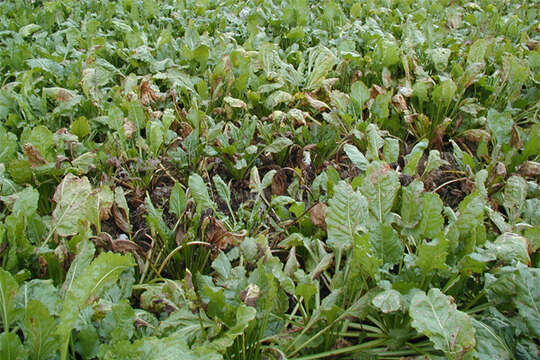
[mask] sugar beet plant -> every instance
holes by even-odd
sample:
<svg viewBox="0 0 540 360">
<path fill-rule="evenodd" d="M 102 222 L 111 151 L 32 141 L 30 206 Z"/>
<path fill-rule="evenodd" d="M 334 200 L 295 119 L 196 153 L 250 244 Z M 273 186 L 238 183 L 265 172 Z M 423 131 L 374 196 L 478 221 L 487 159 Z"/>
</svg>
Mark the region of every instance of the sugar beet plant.
<svg viewBox="0 0 540 360">
<path fill-rule="evenodd" d="M 540 200 L 539 45 L 540 11 L 537 1 L 327 0 L 246 1 L 66 0 L 39 1 L 15 0 L 0 2 L 0 358 L 12 360 L 121 359 L 536 359 L 540 358 Z"/>
</svg>

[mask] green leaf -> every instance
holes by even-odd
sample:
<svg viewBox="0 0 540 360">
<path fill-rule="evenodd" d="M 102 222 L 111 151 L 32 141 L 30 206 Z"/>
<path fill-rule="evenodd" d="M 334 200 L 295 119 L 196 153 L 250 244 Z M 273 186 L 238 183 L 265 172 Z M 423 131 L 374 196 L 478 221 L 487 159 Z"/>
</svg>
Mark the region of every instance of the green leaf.
<svg viewBox="0 0 540 360">
<path fill-rule="evenodd" d="M 368 87 L 361 81 L 355 81 L 351 86 L 350 98 L 357 114 L 360 115 L 362 112 L 364 105 L 370 98 L 370 93 Z"/>
<path fill-rule="evenodd" d="M 173 186 L 169 200 L 169 211 L 177 216 L 177 218 L 180 218 L 186 208 L 187 202 L 185 193 L 180 184 L 181 183 L 175 182 L 174 186 Z"/>
<path fill-rule="evenodd" d="M 52 315 L 58 315 L 60 308 L 60 302 L 59 291 L 53 284 L 51 279 L 44 280 L 40 279 L 32 279 L 32 280 L 25 282 L 21 287 L 17 296 L 17 302 L 21 307 L 26 302 L 37 300 L 46 307 L 46 310 Z"/>
<path fill-rule="evenodd" d="M 419 223 L 422 218 L 423 214 L 422 201 L 422 194 L 424 190 L 424 185 L 422 181 L 416 179 L 407 186 L 402 188 L 401 212 L 401 216 L 403 227 L 408 228 L 413 228 Z"/>
<path fill-rule="evenodd" d="M 529 251 L 528 253 L 529 241 L 525 238 L 519 235 L 511 233 L 504 233 L 497 237 L 497 238 L 493 243 L 489 242 L 486 243 L 486 248 L 492 252 L 498 259 L 509 264 L 515 260 L 519 261 L 527 265 L 530 264 Z"/>
<path fill-rule="evenodd" d="M 353 164 L 355 164 L 360 170 L 364 171 L 367 167 L 369 164 L 369 162 L 364 155 L 360 152 L 356 146 L 349 144 L 345 144 L 343 148 L 345 152 Z"/>
<path fill-rule="evenodd" d="M 82 273 L 74 280 L 72 285 L 66 293 L 62 308 L 58 325 L 56 332 L 60 338 L 61 348 L 61 359 L 65 360 L 67 357 L 70 335 L 82 308 L 92 302 L 99 297 L 102 291 L 116 282 L 121 273 L 134 265 L 133 258 L 129 255 L 124 255 L 109 253 L 102 253 L 84 269 Z"/>
<path fill-rule="evenodd" d="M 423 274 L 427 275 L 432 270 L 439 269 L 443 270 L 447 268 L 446 261 L 448 253 L 449 242 L 442 232 L 437 237 L 430 242 L 424 241 L 419 246 L 417 252 L 416 264 L 423 270 Z"/>
<path fill-rule="evenodd" d="M 475 338 L 475 330 L 472 323 L 472 319 L 465 313 L 458 310 L 452 298 L 445 295 L 437 288 L 431 288 L 427 294 L 423 292 L 419 292 L 414 295 L 411 301 L 409 313 L 412 319 L 412 326 L 418 331 L 426 335 L 433 343 L 435 348 L 443 351 L 449 359 L 462 359 L 465 354 L 474 349 L 476 343 Z"/>
<path fill-rule="evenodd" d="M 424 175 L 428 174 L 432 171 L 438 169 L 443 163 L 443 161 L 440 156 L 440 152 L 437 150 L 431 150 L 429 151 L 428 160 L 426 166 L 425 165 Z"/>
<path fill-rule="evenodd" d="M 513 359 L 513 355 L 505 341 L 489 326 L 482 322 L 475 319 L 473 319 L 473 323 L 476 333 L 477 343 L 475 349 L 475 357 L 480 360 L 508 360 Z"/>
<path fill-rule="evenodd" d="M 400 187 L 399 175 L 386 164 L 382 162 L 372 162 L 367 168 L 365 176 L 362 180 L 360 190 L 367 200 L 370 209 L 374 216 L 381 222 L 383 221 L 385 215 L 391 210 Z"/>
<path fill-rule="evenodd" d="M 7 132 L 4 127 L 0 123 L 0 163 L 5 163 L 12 160 L 16 153 L 17 149 L 17 139 L 16 135 L 12 134 L 11 132 Z"/>
<path fill-rule="evenodd" d="M 160 148 L 164 141 L 164 134 L 162 124 L 156 121 L 150 121 L 147 125 L 147 138 L 149 143 L 150 151 L 152 155 L 157 156 Z"/>
<path fill-rule="evenodd" d="M 422 140 L 414 146 L 410 153 L 405 156 L 406 165 L 403 171 L 404 174 L 412 176 L 417 173 L 417 167 L 419 162 L 423 155 L 425 149 L 427 148 L 428 142 L 427 140 Z"/>
<path fill-rule="evenodd" d="M 18 335 L 14 333 L 8 332 L 3 332 L 0 336 L 0 353 L 3 360 L 23 360 L 27 359 L 27 357 L 20 339 Z"/>
<path fill-rule="evenodd" d="M 58 347 L 58 340 L 55 331 L 56 322 L 47 309 L 39 300 L 30 300 L 25 309 L 25 317 L 23 327 L 23 331 L 26 339 L 25 344 L 28 350 L 31 360 L 47 360 L 55 357 Z"/>
<path fill-rule="evenodd" d="M 527 182 L 521 176 L 513 175 L 506 182 L 504 190 L 504 199 L 503 204 L 507 212 L 509 221 L 510 223 L 514 223 L 521 214 L 521 209 L 525 202 L 527 195 Z"/>
<path fill-rule="evenodd" d="M 105 360 L 121 360 L 144 359 L 190 360 L 223 360 L 222 356 L 214 350 L 209 349 L 208 346 L 191 349 L 186 343 L 184 338 L 180 335 L 173 334 L 171 336 L 162 338 L 150 337 L 145 337 L 134 342 L 124 341 L 113 344 L 109 346 L 104 346 L 99 357 Z"/>
<path fill-rule="evenodd" d="M 370 123 L 366 128 L 366 132 L 368 145 L 367 148 L 367 158 L 371 160 L 379 160 L 379 150 L 384 144 L 384 139 L 381 137 L 379 128 L 376 124 Z"/>
<path fill-rule="evenodd" d="M 284 137 L 280 137 L 276 139 L 270 144 L 265 147 L 265 151 L 271 153 L 276 153 L 280 152 L 285 149 L 289 146 L 293 144 L 293 142 L 289 139 Z"/>
<path fill-rule="evenodd" d="M 540 285 L 540 269 L 536 268 L 532 268 L 520 267 L 514 278 L 516 292 L 513 294 L 512 299 L 518 310 L 521 317 L 525 323 L 532 336 L 536 338 L 540 338 Z"/>
<path fill-rule="evenodd" d="M 216 339 L 212 340 L 210 344 L 210 348 L 216 351 L 222 352 L 226 349 L 233 345 L 235 339 L 239 336 L 243 334 L 245 329 L 247 328 L 252 320 L 254 320 L 257 312 L 255 308 L 245 305 L 241 305 L 236 308 L 236 321 L 235 325 L 228 329 L 225 333 L 221 335 Z"/>
<path fill-rule="evenodd" d="M 97 221 L 95 214 L 98 206 L 98 199 L 92 192 L 92 188 L 87 178 L 85 177 L 80 178 L 69 173 L 64 178 L 57 188 L 53 197 L 53 201 L 57 204 L 52 215 L 54 230 L 59 236 L 69 236 L 76 235 L 80 229 L 79 223 L 88 224 L 95 224 Z"/>
<path fill-rule="evenodd" d="M 38 206 L 39 194 L 38 190 L 34 189 L 31 187 L 27 187 L 22 191 L 16 194 L 17 198 L 13 206 L 13 214 L 19 216 L 24 216 L 29 217 L 37 211 Z"/>
<path fill-rule="evenodd" d="M 394 138 L 392 138 L 388 137 L 384 139 L 384 143 L 383 152 L 384 160 L 389 164 L 397 162 L 399 157 L 399 140 Z"/>
<path fill-rule="evenodd" d="M 432 94 L 433 99 L 440 107 L 444 109 L 448 107 L 452 100 L 457 90 L 457 87 L 454 82 L 450 79 L 444 81 L 435 87 Z"/>
<path fill-rule="evenodd" d="M 402 308 L 402 303 L 401 294 L 397 291 L 393 289 L 388 289 L 375 296 L 372 300 L 373 305 L 384 313 L 389 313 L 397 311 Z"/>
<path fill-rule="evenodd" d="M 89 122 L 86 117 L 82 116 L 81 116 L 71 123 L 70 128 L 71 132 L 75 135 L 80 139 L 81 139 L 88 135 L 91 131 L 90 125 Z"/>
<path fill-rule="evenodd" d="M 513 124 L 513 121 L 509 113 L 505 112 L 501 113 L 498 112 L 494 109 L 489 109 L 487 116 L 487 127 L 491 133 L 492 137 L 496 140 L 496 143 L 500 145 L 507 144 L 510 142 Z"/>
<path fill-rule="evenodd" d="M 2 326 L 5 332 L 9 331 L 11 325 L 18 317 L 14 299 L 17 294 L 19 287 L 17 283 L 10 273 L 0 268 L 0 310 L 2 321 Z"/>
<path fill-rule="evenodd" d="M 375 119 L 379 121 L 387 119 L 390 113 L 389 111 L 389 107 L 392 96 L 392 92 L 388 92 L 381 94 L 377 95 L 370 109 L 371 113 Z"/>
<path fill-rule="evenodd" d="M 271 94 L 266 98 L 265 105 L 267 108 L 271 110 L 283 103 L 287 103 L 291 102 L 293 98 L 291 94 L 282 90 L 277 90 Z"/>
<path fill-rule="evenodd" d="M 202 209 L 213 208 L 214 204 L 209 195 L 208 190 L 206 184 L 201 176 L 197 174 L 193 174 L 189 176 L 188 182 L 190 191 L 198 207 Z"/>
<path fill-rule="evenodd" d="M 336 58 L 332 51 L 327 48 L 323 46 L 319 46 L 309 50 L 309 60 L 308 69 L 310 70 L 306 80 L 306 84 L 305 88 L 308 90 L 317 90 L 322 84 L 328 74 L 332 69 L 336 61 Z"/>
<path fill-rule="evenodd" d="M 374 254 L 381 262 L 384 265 L 391 265 L 390 267 L 400 262 L 403 256 L 403 246 L 396 231 L 388 224 L 377 223 L 375 226 L 370 229 L 370 240 Z"/>
<path fill-rule="evenodd" d="M 334 194 L 333 198 L 329 200 L 329 206 L 326 211 L 326 220 L 328 236 L 327 242 L 331 247 L 339 249 L 351 248 L 355 234 L 360 230 L 365 230 L 364 225 L 367 215 L 368 205 L 366 199 L 361 193 L 354 191 L 351 186 L 343 181 L 340 181 L 334 188 Z"/>
</svg>

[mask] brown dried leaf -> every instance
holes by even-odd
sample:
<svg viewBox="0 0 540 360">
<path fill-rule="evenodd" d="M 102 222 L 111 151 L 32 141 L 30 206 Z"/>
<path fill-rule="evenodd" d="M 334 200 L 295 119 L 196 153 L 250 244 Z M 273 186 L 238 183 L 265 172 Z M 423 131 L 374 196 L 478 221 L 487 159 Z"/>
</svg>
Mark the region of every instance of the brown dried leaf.
<svg viewBox="0 0 540 360">
<path fill-rule="evenodd" d="M 148 80 L 144 80 L 141 82 L 140 91 L 140 99 L 141 103 L 143 106 L 147 106 L 159 99 L 159 95 L 152 89 Z"/>
<path fill-rule="evenodd" d="M 73 95 L 68 91 L 64 89 L 60 88 L 57 93 L 55 98 L 59 101 L 63 101 L 65 102 L 71 100 L 73 97 Z"/>
<path fill-rule="evenodd" d="M 222 250 L 226 249 L 230 245 L 236 245 L 238 241 L 235 236 L 226 229 L 222 222 L 213 217 L 211 217 L 209 222 L 206 228 L 206 238 L 207 242 L 218 248 Z"/>
<path fill-rule="evenodd" d="M 273 195 L 285 195 L 287 190 L 287 176 L 284 169 L 280 169 L 274 176 L 272 180 L 271 190 Z"/>
<path fill-rule="evenodd" d="M 408 108 L 405 97 L 401 94 L 398 94 L 392 97 L 392 101 L 393 105 L 399 110 L 402 111 L 406 111 L 409 109 Z"/>
<path fill-rule="evenodd" d="M 123 232 L 127 233 L 131 233 L 131 227 L 126 213 L 124 209 L 118 207 L 115 202 L 112 207 L 112 211 L 113 219 L 115 223 Z"/>
<path fill-rule="evenodd" d="M 318 203 L 312 207 L 309 212 L 310 220 L 314 225 L 322 229 L 326 229 L 326 223 L 325 221 L 327 205 L 323 203 Z"/>
<path fill-rule="evenodd" d="M 124 119 L 123 127 L 124 133 L 127 139 L 131 139 L 133 135 L 137 130 L 136 126 L 133 122 L 129 121 L 126 119 Z"/>
<path fill-rule="evenodd" d="M 540 174 L 540 164 L 539 162 L 531 161 L 526 161 L 521 165 L 519 166 L 518 171 L 524 176 L 530 177 L 539 176 Z"/>
<path fill-rule="evenodd" d="M 307 93 L 305 94 L 305 98 L 310 106 L 315 109 L 319 111 L 322 111 L 326 109 L 329 109 L 329 106 L 325 103 L 313 97 L 311 94 Z"/>
<path fill-rule="evenodd" d="M 47 162 L 43 157 L 37 148 L 33 145 L 29 143 L 26 143 L 23 148 L 24 152 L 28 159 L 32 167 L 35 167 L 43 165 L 47 163 Z"/>
</svg>

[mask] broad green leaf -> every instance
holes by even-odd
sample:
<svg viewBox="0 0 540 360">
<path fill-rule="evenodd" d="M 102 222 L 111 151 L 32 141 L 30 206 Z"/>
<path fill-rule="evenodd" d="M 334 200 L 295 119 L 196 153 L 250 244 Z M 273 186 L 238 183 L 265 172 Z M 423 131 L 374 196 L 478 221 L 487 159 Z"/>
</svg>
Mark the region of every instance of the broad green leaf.
<svg viewBox="0 0 540 360">
<path fill-rule="evenodd" d="M 484 39 L 478 39 L 470 46 L 467 58 L 467 63 L 470 64 L 479 63 L 483 63 L 486 51 L 489 45 L 488 41 Z"/>
<path fill-rule="evenodd" d="M 0 336 L 0 352 L 2 360 L 26 360 L 27 356 L 20 339 L 17 334 L 5 331 Z"/>
<path fill-rule="evenodd" d="M 376 60 L 384 67 L 388 67 L 397 64 L 400 60 L 400 54 L 399 45 L 395 41 L 386 39 L 381 39 L 376 43 L 375 56 Z"/>
<path fill-rule="evenodd" d="M 13 206 L 13 214 L 19 216 L 23 216 L 28 217 L 35 213 L 38 207 L 39 194 L 38 190 L 34 189 L 31 187 L 27 187 L 22 191 L 11 196 L 17 197 Z"/>
<path fill-rule="evenodd" d="M 527 182 L 521 176 L 513 175 L 506 182 L 504 190 L 504 199 L 503 204 L 507 212 L 510 223 L 514 223 L 521 214 L 521 209 L 525 202 L 527 195 Z"/>
<path fill-rule="evenodd" d="M 438 169 L 443 163 L 443 161 L 440 156 L 440 152 L 437 150 L 430 150 L 429 152 L 428 159 L 427 163 L 425 167 L 424 174 L 428 174 L 432 171 Z"/>
<path fill-rule="evenodd" d="M 495 330 L 483 322 L 473 319 L 473 325 L 475 329 L 477 342 L 474 356 L 480 360 L 509 360 L 513 358 L 512 353 L 504 339 L 499 336 Z"/>
<path fill-rule="evenodd" d="M 289 146 L 293 144 L 293 142 L 289 139 L 284 137 L 280 137 L 276 139 L 270 144 L 265 147 L 265 151 L 271 153 L 276 153 L 280 152 L 285 149 Z"/>
<path fill-rule="evenodd" d="M 53 284 L 51 279 L 44 280 L 40 279 L 32 279 L 32 280 L 25 282 L 20 288 L 17 298 L 18 305 L 23 307 L 25 302 L 29 302 L 37 299 L 41 304 L 45 306 L 47 311 L 52 315 L 58 315 L 60 308 L 60 297 L 58 289 Z"/>
<path fill-rule="evenodd" d="M 414 146 L 410 153 L 405 156 L 406 165 L 403 171 L 404 174 L 412 176 L 417 173 L 417 167 L 419 162 L 423 155 L 425 149 L 427 148 L 428 142 L 427 140 L 422 140 Z"/>
<path fill-rule="evenodd" d="M 392 96 L 392 92 L 388 92 L 381 94 L 377 95 L 370 109 L 371 113 L 376 121 L 381 121 L 387 119 L 390 113 L 389 111 L 389 107 Z"/>
<path fill-rule="evenodd" d="M 2 327 L 5 332 L 9 331 L 12 323 L 16 320 L 18 316 L 17 311 L 15 307 L 15 298 L 17 294 L 19 287 L 17 283 L 10 273 L 0 268 L 0 310 L 2 321 Z"/>
<path fill-rule="evenodd" d="M 356 146 L 349 144 L 345 144 L 343 148 L 343 149 L 353 164 L 355 164 L 360 170 L 364 171 L 369 164 L 369 162 L 364 155 L 360 152 Z"/>
<path fill-rule="evenodd" d="M 42 28 L 41 26 L 33 23 L 24 26 L 19 29 L 19 33 L 22 37 L 26 37 L 29 36 L 38 31 Z"/>
<path fill-rule="evenodd" d="M 221 335 L 216 339 L 212 340 L 209 346 L 213 350 L 221 352 L 233 345 L 235 339 L 239 336 L 243 334 L 245 329 L 247 328 L 252 320 L 254 320 L 257 312 L 255 308 L 245 305 L 241 305 L 236 308 L 236 321 L 235 325 L 228 329 Z"/>
<path fill-rule="evenodd" d="M 389 313 L 397 311 L 402 308 L 402 303 L 401 294 L 397 291 L 393 289 L 388 289 L 375 296 L 372 300 L 373 305 L 384 313 Z"/>
<path fill-rule="evenodd" d="M 160 209 L 156 209 L 151 200 L 149 194 L 147 194 L 144 204 L 147 212 L 145 217 L 152 230 L 157 233 L 161 237 L 162 241 L 168 242 L 173 236 L 172 230 L 169 227 L 165 222 L 163 218 L 163 211 Z"/>
<path fill-rule="evenodd" d="M 67 290 L 63 304 L 58 325 L 56 332 L 60 338 L 61 350 L 61 359 L 65 360 L 67 357 L 70 335 L 82 308 L 98 298 L 103 290 L 116 282 L 121 273 L 134 265 L 134 263 L 131 256 L 109 253 L 102 253 L 84 269 L 82 273 L 74 280 L 70 288 Z"/>
<path fill-rule="evenodd" d="M 282 90 L 277 90 L 271 94 L 266 98 L 265 105 L 267 108 L 271 110 L 283 103 L 287 103 L 291 102 L 293 98 L 291 94 Z"/>
<path fill-rule="evenodd" d="M 437 71 L 443 71 L 447 67 L 449 58 L 451 54 L 451 53 L 450 49 L 442 48 L 437 48 L 429 50 L 428 51 L 429 55 L 430 54 L 432 62 L 433 62 Z"/>
<path fill-rule="evenodd" d="M 387 137 L 384 140 L 383 154 L 385 162 L 389 163 L 389 164 L 397 162 L 399 157 L 399 140 L 394 138 Z"/>
<path fill-rule="evenodd" d="M 87 224 L 87 225 L 96 223 L 95 215 L 98 204 L 98 199 L 92 192 L 92 188 L 87 178 L 85 177 L 80 178 L 69 173 L 64 178 L 57 188 L 53 197 L 53 201 L 57 203 L 52 215 L 54 231 L 60 236 L 71 236 L 77 234 L 80 228 L 79 223 Z"/>
<path fill-rule="evenodd" d="M 486 245 L 487 249 L 492 251 L 495 256 L 500 260 L 508 264 L 515 260 L 519 261 L 527 265 L 530 264 L 529 251 L 528 253 L 529 243 L 527 239 L 519 235 L 511 233 L 503 233 L 493 242 L 487 242 Z"/>
<path fill-rule="evenodd" d="M 332 69 L 336 61 L 336 58 L 332 51 L 327 48 L 323 46 L 319 46 L 316 48 L 310 49 L 309 60 L 309 73 L 306 80 L 306 84 L 305 88 L 308 90 L 317 90 L 321 85 L 323 81 Z"/>
<path fill-rule="evenodd" d="M 134 322 L 136 317 L 135 312 L 131 307 L 127 300 L 124 300 L 112 305 L 111 309 L 102 321 L 99 330 L 101 336 L 105 338 L 110 342 L 118 342 L 122 340 L 129 340 L 135 332 Z"/>
<path fill-rule="evenodd" d="M 533 337 L 538 338 L 540 337 L 540 285 L 540 269 L 536 268 L 532 268 L 520 267 L 514 278 L 516 292 L 513 294 L 512 299 L 518 310 L 520 315 Z"/>
<path fill-rule="evenodd" d="M 423 270 L 423 274 L 427 275 L 432 270 L 439 269 L 443 270 L 447 268 L 446 261 L 448 250 L 449 242 L 442 232 L 430 242 L 424 241 L 419 246 L 417 252 L 416 264 Z"/>
<path fill-rule="evenodd" d="M 379 160 L 379 150 L 384 144 L 384 139 L 381 137 L 379 128 L 376 124 L 370 123 L 366 128 L 366 132 L 368 145 L 367 148 L 367 158 L 371 160 Z"/>
<path fill-rule="evenodd" d="M 370 229 L 370 240 L 374 255 L 380 260 L 382 265 L 391 265 L 390 267 L 400 262 L 403 256 L 403 246 L 396 231 L 391 227 L 393 226 L 386 224 L 378 223 Z"/>
<path fill-rule="evenodd" d="M 202 209 L 213 208 L 214 204 L 210 198 L 206 184 L 201 176 L 197 174 L 193 174 L 189 176 L 188 182 L 190 191 L 198 207 Z"/>
<path fill-rule="evenodd" d="M 160 148 L 164 141 L 164 134 L 162 124 L 156 121 L 150 121 L 147 125 L 147 139 L 149 143 L 150 151 L 152 155 L 157 156 Z"/>
<path fill-rule="evenodd" d="M 487 127 L 492 134 L 492 138 L 496 140 L 496 143 L 500 145 L 507 144 L 510 142 L 513 124 L 513 120 L 509 113 L 505 112 L 501 113 L 498 112 L 494 109 L 489 109 L 487 116 Z"/>
<path fill-rule="evenodd" d="M 180 184 L 181 183 L 175 182 L 170 194 L 169 203 L 169 211 L 177 216 L 177 218 L 180 218 L 186 208 L 187 202 L 185 193 Z"/>
<path fill-rule="evenodd" d="M 23 331 L 26 339 L 25 343 L 31 360 L 47 360 L 55 357 L 59 347 L 58 340 L 55 331 L 56 322 L 47 309 L 39 300 L 32 300 L 26 305 L 25 312 L 25 317 L 23 327 Z"/>
<path fill-rule="evenodd" d="M 370 93 L 368 87 L 361 81 L 355 81 L 351 86 L 350 97 L 355 108 L 356 114 L 360 115 L 365 104 L 370 98 Z"/>
<path fill-rule="evenodd" d="M 0 123 L 0 163 L 4 163 L 10 160 L 12 160 L 16 153 L 17 149 L 17 139 L 16 135 L 12 134 L 11 132 L 7 132 L 4 127 Z"/>
<path fill-rule="evenodd" d="M 388 165 L 382 162 L 372 162 L 367 168 L 365 176 L 362 180 L 360 190 L 367 200 L 369 208 L 375 217 L 381 222 L 383 221 L 385 215 L 392 209 L 395 199 L 400 188 L 401 187 L 398 173 L 390 168 Z"/>
<path fill-rule="evenodd" d="M 128 341 L 122 341 L 108 346 L 104 346 L 99 357 L 100 358 L 106 360 L 158 359 L 177 360 L 223 360 L 222 356 L 214 350 L 209 349 L 207 345 L 198 348 L 190 349 L 182 336 L 174 334 L 170 336 L 162 338 L 150 337 L 145 337 L 132 343 Z"/>
<path fill-rule="evenodd" d="M 433 91 L 432 96 L 433 100 L 443 109 L 447 108 L 451 102 L 457 90 L 457 87 L 454 82 L 450 79 L 444 81 L 435 87 Z"/>
<path fill-rule="evenodd" d="M 475 338 L 475 330 L 472 323 L 472 318 L 465 313 L 457 310 L 456 305 L 451 298 L 446 296 L 438 288 L 431 288 L 427 294 L 423 292 L 419 292 L 414 295 L 411 301 L 409 313 L 412 319 L 412 326 L 418 331 L 426 335 L 433 343 L 435 348 L 443 351 L 449 359 L 462 359 L 465 354 L 474 349 L 476 343 Z"/>
<path fill-rule="evenodd" d="M 61 75 L 64 69 L 62 65 L 58 62 L 49 59 L 43 58 L 36 58 L 32 59 L 26 60 L 26 62 L 31 69 L 39 68 L 54 75 Z"/>
<path fill-rule="evenodd" d="M 401 217 L 404 228 L 412 228 L 416 226 L 421 220 L 423 215 L 422 198 L 422 194 L 424 190 L 424 185 L 422 181 L 416 179 L 407 186 L 402 188 L 401 211 Z"/>
<path fill-rule="evenodd" d="M 346 249 L 352 246 L 355 234 L 360 230 L 365 230 L 364 223 L 366 219 L 367 215 L 368 204 L 366 199 L 361 193 L 354 191 L 351 186 L 343 181 L 340 181 L 334 188 L 334 194 L 333 198 L 329 200 L 329 206 L 326 211 L 326 220 L 328 236 L 327 243 L 332 247 L 338 249 Z"/>
</svg>

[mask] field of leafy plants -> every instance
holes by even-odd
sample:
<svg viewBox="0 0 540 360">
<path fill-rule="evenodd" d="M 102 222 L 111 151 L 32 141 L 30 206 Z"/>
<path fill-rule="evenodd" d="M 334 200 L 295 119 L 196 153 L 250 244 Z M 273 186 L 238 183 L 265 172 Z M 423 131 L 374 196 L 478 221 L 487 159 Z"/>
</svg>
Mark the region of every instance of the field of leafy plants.
<svg viewBox="0 0 540 360">
<path fill-rule="evenodd" d="M 323 0 L 118 0 L 0 1 L 0 358 L 9 360 L 124 359 L 216 360 L 407 359 L 540 359 L 540 47 L 540 2 L 536 0 Z"/>
</svg>

